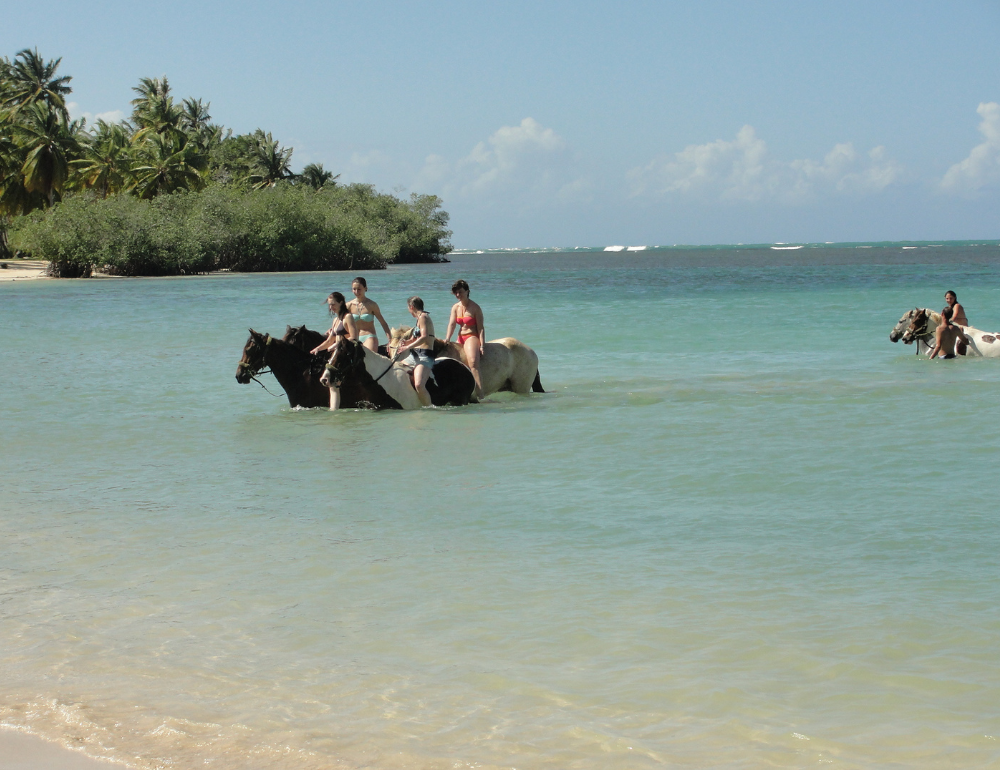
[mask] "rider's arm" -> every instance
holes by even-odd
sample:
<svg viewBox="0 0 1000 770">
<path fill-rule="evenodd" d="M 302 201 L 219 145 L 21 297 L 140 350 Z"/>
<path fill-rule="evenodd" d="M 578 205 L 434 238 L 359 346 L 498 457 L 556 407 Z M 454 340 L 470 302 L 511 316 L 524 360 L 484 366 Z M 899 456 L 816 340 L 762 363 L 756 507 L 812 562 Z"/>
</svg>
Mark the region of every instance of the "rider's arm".
<svg viewBox="0 0 1000 770">
<path fill-rule="evenodd" d="M 314 355 L 324 350 L 326 350 L 335 342 L 336 336 L 331 332 L 324 341 L 319 345 L 309 352 Z"/>
<path fill-rule="evenodd" d="M 427 321 L 425 316 L 421 316 L 417 321 L 413 334 L 418 336 L 412 336 L 410 341 L 406 346 L 402 346 L 397 350 L 400 352 L 409 350 L 429 340 L 432 336 L 427 333 Z"/>
<path fill-rule="evenodd" d="M 935 345 L 928 357 L 931 359 L 935 358 L 941 351 L 942 347 L 941 339 L 942 335 L 942 328 L 939 326 L 935 333 Z"/>
<path fill-rule="evenodd" d="M 450 315 L 445 342 L 450 342 L 452 334 L 455 331 L 457 314 L 457 305 L 453 305 Z"/>
<path fill-rule="evenodd" d="M 358 340 L 358 331 L 352 315 L 349 313 L 346 314 L 344 319 L 345 331 L 347 331 L 348 339 L 354 340 Z"/>
<path fill-rule="evenodd" d="M 370 304 L 374 305 L 372 311 L 375 316 L 380 322 L 388 339 L 391 335 L 391 329 L 381 314 L 380 309 L 377 303 L 371 302 Z"/>
<path fill-rule="evenodd" d="M 475 312 L 478 327 L 480 343 L 480 352 L 483 353 L 485 344 L 485 336 L 484 319 L 482 309 L 477 304 L 477 308 Z"/>
</svg>

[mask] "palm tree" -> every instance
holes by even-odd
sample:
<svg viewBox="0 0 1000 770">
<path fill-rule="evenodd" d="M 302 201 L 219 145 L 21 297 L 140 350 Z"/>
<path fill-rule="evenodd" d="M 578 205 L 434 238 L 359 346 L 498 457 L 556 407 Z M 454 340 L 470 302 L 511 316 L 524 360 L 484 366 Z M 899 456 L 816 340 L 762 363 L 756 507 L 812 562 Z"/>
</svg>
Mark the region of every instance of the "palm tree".
<svg viewBox="0 0 1000 770">
<path fill-rule="evenodd" d="M 202 173 L 207 167 L 207 159 L 194 142 L 189 141 L 185 133 L 176 139 L 166 135 L 153 133 L 137 149 L 137 158 L 132 168 L 133 179 L 130 188 L 141 198 L 148 199 L 162 193 L 171 193 L 181 189 L 200 190 L 206 185 Z"/>
<path fill-rule="evenodd" d="M 103 198 L 120 191 L 128 184 L 131 172 L 129 133 L 125 124 L 120 123 L 114 124 L 99 120 L 93 132 L 85 141 L 83 157 L 71 162 L 79 186 L 85 188 L 96 188 Z"/>
<path fill-rule="evenodd" d="M 258 129 L 252 136 L 251 148 L 252 152 L 253 166 L 249 180 L 253 189 L 262 189 L 274 186 L 278 181 L 294 178 L 289 165 L 293 151 L 292 147 L 285 149 L 280 147 L 277 141 L 273 139 L 271 134 Z"/>
<path fill-rule="evenodd" d="M 134 115 L 138 116 L 142 114 L 147 106 L 153 102 L 168 99 L 171 90 L 166 76 L 160 78 L 140 78 L 139 85 L 131 89 L 139 95 L 131 101 L 134 109 Z"/>
<path fill-rule="evenodd" d="M 46 62 L 42 59 L 36 50 L 32 51 L 25 49 L 17 53 L 13 62 L 4 64 L 6 87 L 2 106 L 12 108 L 15 112 L 29 105 L 41 102 L 58 111 L 67 122 L 68 116 L 64 97 L 73 91 L 68 84 L 72 76 L 55 77 L 62 57 Z"/>
<path fill-rule="evenodd" d="M 4 105 L 9 97 L 10 89 L 10 76 L 11 62 L 5 57 L 0 57 L 0 109 Z"/>
<path fill-rule="evenodd" d="M 53 205 L 62 192 L 69 176 L 70 163 L 81 151 L 79 136 L 82 129 L 82 122 L 67 122 L 63 112 L 43 101 L 38 101 L 20 109 L 17 121 L 11 123 L 12 139 L 24 154 L 24 159 L 20 169 L 24 187 L 30 193 L 44 194 L 49 206 Z"/>
<path fill-rule="evenodd" d="M 298 176 L 301 181 L 316 190 L 321 190 L 327 183 L 334 187 L 340 174 L 334 175 L 330 172 L 325 170 L 322 164 L 311 163 L 305 166 L 302 171 Z"/>
<path fill-rule="evenodd" d="M 208 127 L 211 116 L 208 111 L 210 107 L 210 103 L 203 103 L 201 99 L 185 98 L 182 103 L 181 116 L 181 126 L 190 133 L 196 135 L 201 133 Z"/>
<path fill-rule="evenodd" d="M 138 129 L 133 137 L 133 144 L 141 143 L 150 134 L 168 134 L 176 141 L 180 141 L 180 136 L 184 133 L 182 109 L 175 104 L 170 94 L 170 87 L 166 77 L 160 78 L 141 78 L 138 86 L 132 89 L 140 96 L 132 100 L 133 110 L 132 120 Z"/>
</svg>

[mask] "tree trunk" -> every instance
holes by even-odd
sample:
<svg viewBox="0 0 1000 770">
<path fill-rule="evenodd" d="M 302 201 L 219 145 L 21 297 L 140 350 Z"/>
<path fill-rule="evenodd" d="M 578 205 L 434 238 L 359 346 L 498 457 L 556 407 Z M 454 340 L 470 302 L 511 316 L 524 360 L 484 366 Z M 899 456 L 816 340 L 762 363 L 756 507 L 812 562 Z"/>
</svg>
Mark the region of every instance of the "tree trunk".
<svg viewBox="0 0 1000 770">
<path fill-rule="evenodd" d="M 8 259 L 13 257 L 8 244 L 7 223 L 4 219 L 0 219 L 0 258 Z"/>
</svg>

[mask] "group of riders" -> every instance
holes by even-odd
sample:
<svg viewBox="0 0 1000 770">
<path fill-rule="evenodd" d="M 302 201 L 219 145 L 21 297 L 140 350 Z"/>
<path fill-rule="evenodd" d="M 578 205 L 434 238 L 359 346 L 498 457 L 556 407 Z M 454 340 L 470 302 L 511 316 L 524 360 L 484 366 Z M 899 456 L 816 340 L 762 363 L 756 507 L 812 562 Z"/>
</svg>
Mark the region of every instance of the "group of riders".
<svg viewBox="0 0 1000 770">
<path fill-rule="evenodd" d="M 375 323 L 379 323 L 387 336 L 387 344 L 392 338 L 392 332 L 377 303 L 367 296 L 367 283 L 364 277 L 356 277 L 352 283 L 353 299 L 349 301 L 338 291 L 331 292 L 326 301 L 333 319 L 325 340 L 309 352 L 317 354 L 332 348 L 343 338 L 357 342 L 374 352 L 379 353 L 378 334 Z M 480 364 L 485 344 L 483 312 L 479 304 L 471 300 L 469 284 L 464 280 L 457 280 L 450 288 L 457 301 L 452 307 L 444 341 L 449 343 L 453 334 L 458 330 L 458 340 L 475 381 L 476 398 L 481 398 L 483 394 Z M 414 321 L 414 326 L 410 334 L 393 353 L 393 361 L 405 357 L 413 369 L 413 384 L 421 404 L 431 407 L 431 398 L 426 386 L 434 365 L 433 353 L 435 338 L 434 324 L 420 296 L 412 296 L 407 301 L 407 308 Z M 330 382 L 330 409 L 338 409 L 340 404 L 339 386 Z"/>
<path fill-rule="evenodd" d="M 968 342 L 965 334 L 960 327 L 970 327 L 964 308 L 957 300 L 957 296 L 954 291 L 948 291 L 945 295 L 946 307 L 941 311 L 942 323 L 935 329 L 935 344 L 929 355 L 931 359 L 938 357 L 945 359 L 955 358 L 957 354 L 962 354 Z"/>
</svg>

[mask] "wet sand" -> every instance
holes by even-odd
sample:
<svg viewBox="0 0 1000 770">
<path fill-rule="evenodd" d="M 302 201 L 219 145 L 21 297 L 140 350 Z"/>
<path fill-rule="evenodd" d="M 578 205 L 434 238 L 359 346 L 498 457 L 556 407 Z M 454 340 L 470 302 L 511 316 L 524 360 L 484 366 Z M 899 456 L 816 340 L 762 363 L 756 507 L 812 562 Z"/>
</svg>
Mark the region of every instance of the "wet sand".
<svg viewBox="0 0 1000 770">
<path fill-rule="evenodd" d="M 0 728 L 0 770 L 112 770 L 125 766 L 88 757 L 83 754 L 19 731 Z"/>
</svg>

